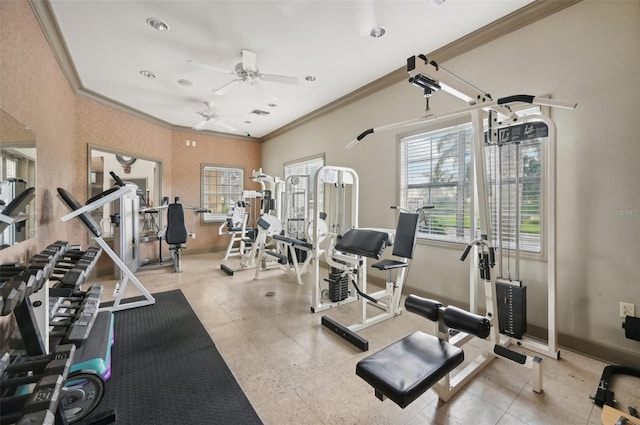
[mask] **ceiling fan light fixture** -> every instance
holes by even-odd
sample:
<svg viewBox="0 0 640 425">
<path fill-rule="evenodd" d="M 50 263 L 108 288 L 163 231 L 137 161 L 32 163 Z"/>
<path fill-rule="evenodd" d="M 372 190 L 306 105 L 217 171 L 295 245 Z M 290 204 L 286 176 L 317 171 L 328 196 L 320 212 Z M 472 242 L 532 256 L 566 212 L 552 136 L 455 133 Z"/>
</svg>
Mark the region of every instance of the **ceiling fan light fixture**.
<svg viewBox="0 0 640 425">
<path fill-rule="evenodd" d="M 274 108 L 278 106 L 276 103 L 269 103 L 268 106 Z"/>
<path fill-rule="evenodd" d="M 156 74 L 150 71 L 143 70 L 139 72 L 140 74 L 141 75 L 147 78 L 154 79 L 157 77 Z"/>
<path fill-rule="evenodd" d="M 385 35 L 386 31 L 386 27 L 379 25 L 375 25 L 370 31 L 370 36 L 374 38 L 380 38 Z"/>
<path fill-rule="evenodd" d="M 164 22 L 156 18 L 148 18 L 146 22 L 155 29 L 162 32 L 164 31 L 168 31 L 169 30 L 169 26 Z"/>
<path fill-rule="evenodd" d="M 312 75 L 307 75 L 306 77 L 305 75 L 305 80 L 309 82 L 313 82 L 316 81 L 316 77 Z"/>
</svg>

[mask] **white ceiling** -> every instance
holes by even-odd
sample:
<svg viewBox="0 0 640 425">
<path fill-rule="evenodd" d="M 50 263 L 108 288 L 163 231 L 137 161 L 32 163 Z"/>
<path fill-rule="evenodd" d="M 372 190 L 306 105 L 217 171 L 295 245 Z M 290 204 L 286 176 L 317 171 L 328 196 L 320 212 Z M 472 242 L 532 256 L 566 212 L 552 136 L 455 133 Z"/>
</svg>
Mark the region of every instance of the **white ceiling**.
<svg viewBox="0 0 640 425">
<path fill-rule="evenodd" d="M 436 50 L 528 4 L 532 0 L 447 0 L 442 4 L 433 0 L 342 1 L 314 0 L 208 1 L 162 0 L 105 0 L 85 1 L 49 0 L 52 10 L 80 81 L 80 88 L 176 126 L 193 127 L 203 120 L 197 112 L 206 110 L 204 102 L 211 102 L 211 111 L 217 116 L 201 130 L 262 137 L 404 66 L 407 57 Z M 295 77 L 300 80 L 298 86 L 265 81 L 255 84 L 235 84 L 222 96 L 213 92 L 238 77 L 230 73 L 242 59 L 242 50 L 249 50 L 257 54 L 256 65 L 261 73 Z M 147 23 L 148 18 L 159 18 L 169 26 L 169 31 L 159 32 Z M 386 36 L 376 39 L 368 35 L 370 29 L 377 24 L 386 27 Z M 151 71 L 157 76 L 153 79 L 143 77 L 139 71 Z M 262 117 L 249 113 L 256 108 L 270 114 Z M 194 86 L 180 85 L 178 80 L 189 80 Z M 317 77 L 313 83 L 304 79 L 309 75 Z"/>
</svg>

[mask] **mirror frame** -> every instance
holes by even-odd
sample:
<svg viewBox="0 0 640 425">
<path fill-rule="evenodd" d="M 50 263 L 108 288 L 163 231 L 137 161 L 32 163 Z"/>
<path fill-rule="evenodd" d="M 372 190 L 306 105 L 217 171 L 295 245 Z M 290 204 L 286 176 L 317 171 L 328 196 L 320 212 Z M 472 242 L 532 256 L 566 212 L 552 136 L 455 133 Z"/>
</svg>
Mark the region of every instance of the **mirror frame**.
<svg viewBox="0 0 640 425">
<path fill-rule="evenodd" d="M 139 154 L 94 144 L 87 144 L 87 199 L 92 198 L 92 152 L 97 151 L 112 154 L 116 157 L 116 161 L 124 168 L 130 166 L 138 160 L 143 160 L 156 163 L 157 167 L 156 174 L 158 178 L 154 182 L 152 187 L 156 195 L 153 199 L 154 205 L 160 205 L 162 201 L 163 174 L 163 169 L 164 165 L 161 159 Z M 127 181 L 126 174 L 113 170 L 125 181 Z M 113 236 L 105 236 L 105 239 L 109 239 Z"/>
</svg>

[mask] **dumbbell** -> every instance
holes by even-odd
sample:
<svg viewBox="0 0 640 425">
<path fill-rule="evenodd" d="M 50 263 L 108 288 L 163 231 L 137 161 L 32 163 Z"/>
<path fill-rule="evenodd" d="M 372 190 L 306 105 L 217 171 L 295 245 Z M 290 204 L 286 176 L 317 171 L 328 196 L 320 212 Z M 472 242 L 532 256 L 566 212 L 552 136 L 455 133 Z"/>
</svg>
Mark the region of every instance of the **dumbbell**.
<svg viewBox="0 0 640 425">
<path fill-rule="evenodd" d="M 0 315 L 5 316 L 12 312 L 16 307 L 19 304 L 23 301 L 25 296 L 27 287 L 25 282 L 21 280 L 11 280 L 0 283 Z"/>
<path fill-rule="evenodd" d="M 34 390 L 30 394 L 12 395 L 1 399 L 3 410 L 1 419 L 2 423 L 35 424 L 53 424 L 63 384 L 66 379 L 73 360 L 76 346 L 67 344 L 57 347 L 56 352 L 49 355 L 24 357 L 18 357 L 13 364 L 4 367 L 3 379 L 0 383 L 3 389 L 2 394 L 16 394 L 16 389 L 21 386 L 36 383 Z"/>
</svg>

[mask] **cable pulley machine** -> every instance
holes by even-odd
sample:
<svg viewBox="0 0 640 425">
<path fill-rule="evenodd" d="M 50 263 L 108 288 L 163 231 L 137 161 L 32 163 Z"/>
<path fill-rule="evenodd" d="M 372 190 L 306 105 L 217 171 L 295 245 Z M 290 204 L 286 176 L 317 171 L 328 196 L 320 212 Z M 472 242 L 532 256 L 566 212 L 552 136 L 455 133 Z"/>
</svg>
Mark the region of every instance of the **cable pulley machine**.
<svg viewBox="0 0 640 425">
<path fill-rule="evenodd" d="M 475 179 L 474 206 L 470 219 L 471 227 L 471 240 L 459 259 L 464 261 L 473 252 L 470 273 L 470 313 L 477 313 L 478 307 L 476 288 L 479 282 L 483 283 L 485 295 L 485 317 L 490 321 L 491 329 L 487 339 L 492 348 L 483 352 L 467 367 L 450 380 L 447 374 L 443 385 L 434 386 L 442 400 L 446 401 L 496 357 L 503 357 L 532 369 L 532 389 L 536 392 L 542 392 L 542 358 L 520 354 L 509 346 L 521 346 L 549 357 L 559 359 L 559 352 L 556 345 L 555 307 L 556 297 L 555 237 L 555 186 L 553 180 L 553 171 L 555 167 L 555 125 L 549 118 L 541 114 L 519 117 L 514 111 L 514 105 L 532 105 L 573 110 L 578 105 L 531 95 L 514 95 L 493 100 L 490 95 L 454 75 L 433 61 L 428 61 L 424 54 L 407 58 L 407 70 L 411 84 L 422 89 L 427 102 L 427 114 L 414 119 L 365 130 L 347 145 L 346 149 L 351 149 L 368 135 L 448 118 L 471 116 L 473 135 L 471 155 Z M 487 173 L 485 165 L 486 148 L 497 146 L 498 151 L 510 143 L 517 147 L 519 143 L 536 138 L 545 139 L 547 167 L 546 190 L 546 238 L 547 270 L 548 335 L 546 343 L 530 340 L 518 329 L 517 336 L 513 328 L 500 335 L 495 318 L 500 315 L 497 300 L 496 281 L 508 284 L 513 299 L 513 291 L 522 287 L 519 275 L 518 258 L 520 246 L 519 231 L 514 231 L 514 243 L 505 243 L 501 238 L 504 234 L 498 234 L 498 244 L 494 243 L 491 228 Z M 429 113 L 428 100 L 432 92 L 442 90 L 468 103 L 466 107 L 443 114 Z M 382 370 L 364 374 L 369 382 L 383 398 L 382 389 L 376 385 L 388 379 L 409 379 L 390 366 L 390 370 Z M 507 273 L 503 275 L 504 259 L 504 250 L 513 249 L 515 256 L 515 277 L 511 273 L 510 265 L 506 263 Z M 474 336 L 468 333 L 460 332 L 449 339 L 449 343 L 459 347 Z M 499 279 L 492 275 L 491 270 L 496 263 L 496 255 L 501 269 Z M 515 176 L 516 197 L 520 195 L 518 187 L 521 180 L 518 169 Z M 387 354 L 384 349 L 373 355 L 384 360 Z M 515 228 L 519 228 L 519 211 L 512 222 Z M 425 390 L 430 387 L 425 382 L 415 382 Z M 503 230 L 504 221 L 498 220 L 499 232 Z M 397 389 L 395 396 L 405 396 L 404 391 Z M 426 353 L 406 353 L 414 355 L 423 355 Z M 473 210 L 477 211 L 478 221 L 474 215 Z M 483 121 L 487 116 L 486 127 Z"/>
</svg>

